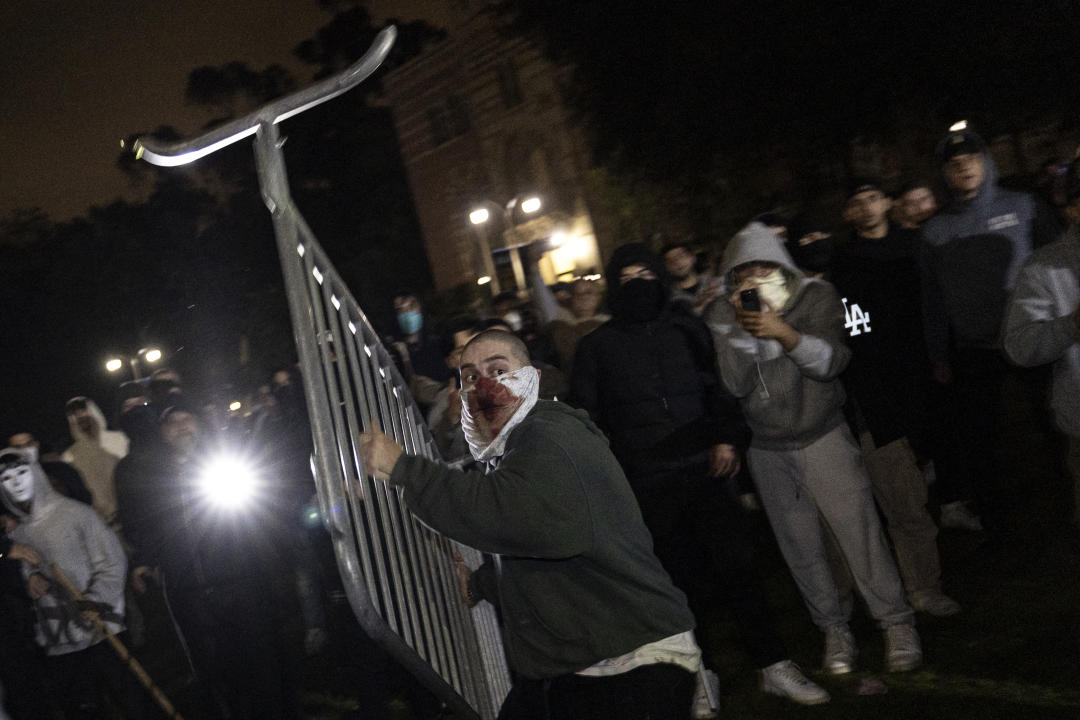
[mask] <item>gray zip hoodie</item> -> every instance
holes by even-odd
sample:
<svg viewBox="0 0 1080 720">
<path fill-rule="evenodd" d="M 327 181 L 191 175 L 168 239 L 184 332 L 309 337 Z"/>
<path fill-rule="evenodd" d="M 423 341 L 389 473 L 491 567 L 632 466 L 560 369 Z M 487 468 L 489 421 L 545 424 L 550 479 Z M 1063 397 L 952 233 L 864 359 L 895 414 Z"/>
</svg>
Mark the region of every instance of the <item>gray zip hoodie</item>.
<svg viewBox="0 0 1080 720">
<path fill-rule="evenodd" d="M 806 447 L 842 423 L 845 394 L 838 377 L 848 364 L 851 354 L 845 343 L 844 312 L 840 299 L 832 285 L 824 281 L 807 278 L 799 271 L 780 240 L 764 224 L 754 222 L 740 231 L 726 247 L 722 261 L 723 287 L 720 297 L 709 306 L 704 317 L 712 332 L 717 353 L 719 373 L 727 389 L 738 398 L 752 432 L 751 447 L 771 450 L 790 450 Z M 778 340 L 754 338 L 735 322 L 734 308 L 728 299 L 737 286 L 732 276 L 732 269 L 750 262 L 774 262 L 786 271 L 791 298 L 782 312 L 783 320 L 802 334 L 799 344 L 789 352 L 785 352 Z"/>
<path fill-rule="evenodd" d="M 1053 378 L 1050 403 L 1060 430 L 1074 437 L 1080 437 L 1080 332 L 1071 316 L 1080 302 L 1080 229 L 1073 227 L 1059 241 L 1041 248 L 1034 253 L 1021 271 L 1007 309 L 1004 327 L 1004 344 L 1008 356 L 1019 365 L 1032 366 L 1053 363 Z"/>
<path fill-rule="evenodd" d="M 13 540 L 35 547 L 43 557 L 43 570 L 49 578 L 49 567 L 55 563 L 88 600 L 108 606 L 101 616 L 111 631 L 117 633 L 123 631 L 124 589 L 127 568 L 125 555 L 119 540 L 91 507 L 58 494 L 52 488 L 42 468 L 21 450 L 9 448 L 0 452 L 0 456 L 14 454 L 26 458 L 33 474 L 34 492 L 29 512 L 25 512 L 11 499 L 6 491 L 0 491 L 4 506 L 19 519 L 19 526 L 10 534 Z M 36 640 L 48 655 L 60 655 L 83 650 L 102 641 L 105 637 L 91 623 L 83 619 L 74 601 L 54 579 L 49 592 L 35 602 L 37 617 Z M 22 563 L 27 577 L 37 570 Z"/>
<path fill-rule="evenodd" d="M 1037 205 L 1032 195 L 998 188 L 996 166 L 985 148 L 982 153 L 985 174 L 976 196 L 967 200 L 955 199 L 924 225 L 920 260 L 922 279 L 924 330 L 931 361 L 947 360 L 950 347 L 991 349 L 1000 347 L 1000 332 L 1007 296 L 1021 267 L 1034 247 L 1052 239 L 1056 234 L 1048 218 L 1037 211 Z M 981 138 L 969 131 L 963 131 L 977 146 L 986 147 Z M 938 156 L 944 168 L 944 144 L 952 134 L 939 145 Z"/>
</svg>

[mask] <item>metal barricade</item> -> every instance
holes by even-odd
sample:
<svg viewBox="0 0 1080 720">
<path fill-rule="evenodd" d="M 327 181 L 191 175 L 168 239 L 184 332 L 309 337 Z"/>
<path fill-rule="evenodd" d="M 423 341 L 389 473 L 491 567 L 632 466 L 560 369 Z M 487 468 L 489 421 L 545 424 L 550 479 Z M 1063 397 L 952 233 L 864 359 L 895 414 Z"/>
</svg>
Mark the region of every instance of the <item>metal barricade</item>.
<svg viewBox="0 0 1080 720">
<path fill-rule="evenodd" d="M 472 568 L 479 564 L 479 552 L 447 539 L 420 523 L 406 508 L 398 490 L 373 479 L 362 467 L 355 434 L 378 425 L 412 454 L 438 459 L 437 449 L 405 382 L 364 314 L 347 289 L 290 196 L 277 123 L 354 88 L 380 65 L 395 40 L 395 28 L 384 28 L 364 57 L 342 72 L 196 138 L 168 145 L 141 138 L 133 147 L 137 157 L 162 166 L 184 165 L 253 134 L 262 196 L 272 215 L 314 439 L 313 468 L 321 509 L 351 606 L 364 630 L 445 703 L 458 717 L 494 719 L 510 685 L 495 611 L 485 603 L 470 610 L 461 599 L 454 560 L 457 551 Z"/>
</svg>

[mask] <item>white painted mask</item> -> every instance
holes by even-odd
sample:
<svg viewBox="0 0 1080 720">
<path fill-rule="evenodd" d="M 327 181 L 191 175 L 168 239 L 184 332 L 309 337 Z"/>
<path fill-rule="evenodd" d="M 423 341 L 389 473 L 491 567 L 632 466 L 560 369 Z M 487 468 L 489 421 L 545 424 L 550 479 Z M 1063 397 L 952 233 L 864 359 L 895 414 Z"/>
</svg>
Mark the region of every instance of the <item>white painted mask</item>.
<svg viewBox="0 0 1080 720">
<path fill-rule="evenodd" d="M 14 503 L 25 503 L 31 501 L 34 495 L 34 474 L 29 464 L 17 464 L 7 466 L 0 474 L 0 484 Z"/>
</svg>

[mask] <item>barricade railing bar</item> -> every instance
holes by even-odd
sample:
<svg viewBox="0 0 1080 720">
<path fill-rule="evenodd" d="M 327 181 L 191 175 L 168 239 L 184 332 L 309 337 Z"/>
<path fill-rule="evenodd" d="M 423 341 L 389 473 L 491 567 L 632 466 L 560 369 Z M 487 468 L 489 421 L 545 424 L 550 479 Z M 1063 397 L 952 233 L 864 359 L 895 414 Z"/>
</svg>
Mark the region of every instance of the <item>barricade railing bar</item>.
<svg viewBox="0 0 1080 720">
<path fill-rule="evenodd" d="M 438 460 L 439 452 L 401 373 L 293 202 L 289 190 L 277 123 L 355 87 L 378 68 L 393 43 L 395 32 L 391 26 L 381 32 L 365 56 L 343 72 L 198 137 L 169 145 L 142 138 L 135 145 L 135 154 L 154 164 L 172 166 L 187 163 L 253 134 L 261 192 L 272 216 L 314 439 L 313 469 L 322 517 L 332 541 L 348 599 L 363 629 L 461 717 L 494 718 L 510 684 L 497 619 L 489 604 L 468 608 L 461 596 L 455 558 L 458 553 L 471 568 L 480 564 L 480 553 L 446 538 L 421 523 L 407 509 L 399 491 L 373 478 L 362 466 L 356 434 L 378 426 L 411 453 Z"/>
</svg>

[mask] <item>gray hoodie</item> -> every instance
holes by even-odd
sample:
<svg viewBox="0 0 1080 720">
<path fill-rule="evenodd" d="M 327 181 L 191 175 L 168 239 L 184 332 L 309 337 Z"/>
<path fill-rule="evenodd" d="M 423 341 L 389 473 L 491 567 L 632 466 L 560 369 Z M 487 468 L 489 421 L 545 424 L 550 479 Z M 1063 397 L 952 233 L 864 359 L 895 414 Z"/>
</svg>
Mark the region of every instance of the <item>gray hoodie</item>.
<svg viewBox="0 0 1080 720">
<path fill-rule="evenodd" d="M 824 281 L 807 278 L 798 270 L 779 238 L 763 224 L 755 222 L 740 231 L 727 246 L 722 259 L 723 287 L 720 297 L 709 306 L 704 317 L 712 332 L 718 359 L 719 374 L 727 389 L 738 398 L 752 432 L 751 447 L 772 450 L 790 450 L 806 447 L 842 423 L 845 394 L 838 377 L 848 364 L 851 354 L 845 343 L 844 312 L 840 299 L 832 285 Z M 777 263 L 787 274 L 791 297 L 782 313 L 783 319 L 802 334 L 799 344 L 789 352 L 785 352 L 777 340 L 754 338 L 735 322 L 734 308 L 728 299 L 736 288 L 732 275 L 733 268 L 753 261 Z"/>
<path fill-rule="evenodd" d="M 982 153 L 985 174 L 976 196 L 967 200 L 955 199 L 924 225 L 920 262 L 922 277 L 924 328 L 930 360 L 947 360 L 950 347 L 991 349 L 1000 347 L 1000 332 L 1007 296 L 1021 267 L 1035 246 L 1053 238 L 1056 234 L 1047 217 L 1040 214 L 1033 196 L 997 187 L 997 168 L 985 148 Z M 986 147 L 981 139 L 969 131 L 963 131 L 977 146 Z M 944 144 L 952 134 L 938 146 L 939 159 L 944 157 Z"/>
<path fill-rule="evenodd" d="M 91 493 L 93 507 L 108 524 L 116 519 L 117 507 L 114 479 L 115 465 L 128 454 L 129 440 L 123 432 L 108 430 L 106 418 L 95 402 L 84 397 L 87 409 L 97 426 L 97 434 L 93 435 L 83 432 L 73 414 L 68 413 L 67 417 L 71 434 L 75 441 L 63 454 L 61 459 L 70 464 L 79 471 Z"/>
<path fill-rule="evenodd" d="M 10 534 L 13 540 L 35 547 L 43 557 L 43 572 L 50 578 L 50 566 L 55 563 L 88 600 L 106 605 L 109 609 L 101 614 L 111 632 L 116 633 L 123 631 L 124 593 L 127 565 L 122 547 L 116 536 L 89 506 L 62 496 L 54 491 L 40 465 L 36 462 L 29 462 L 34 478 L 34 494 L 28 514 L 15 504 L 5 491 L 0 490 L 5 507 L 19 519 L 19 526 Z M 57 582 L 53 581 L 49 592 L 34 603 L 38 619 L 36 640 L 48 655 L 59 655 L 83 650 L 103 640 L 104 636 L 89 622 L 83 619 L 73 600 Z M 16 454 L 31 460 L 22 450 L 8 448 L 2 451 L 0 455 Z M 35 570 L 24 563 L 24 573 L 27 577 Z"/>
<path fill-rule="evenodd" d="M 1080 437 L 1080 332 L 1072 316 L 1080 302 L 1080 229 L 1073 227 L 1058 241 L 1037 250 L 1021 270 L 1007 308 L 1003 333 L 1006 352 L 1013 361 L 1025 367 L 1053 363 L 1053 378 L 1050 403 L 1060 430 L 1074 437 Z"/>
</svg>

